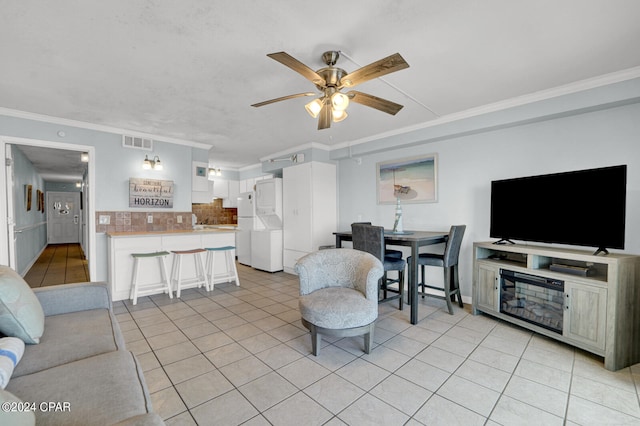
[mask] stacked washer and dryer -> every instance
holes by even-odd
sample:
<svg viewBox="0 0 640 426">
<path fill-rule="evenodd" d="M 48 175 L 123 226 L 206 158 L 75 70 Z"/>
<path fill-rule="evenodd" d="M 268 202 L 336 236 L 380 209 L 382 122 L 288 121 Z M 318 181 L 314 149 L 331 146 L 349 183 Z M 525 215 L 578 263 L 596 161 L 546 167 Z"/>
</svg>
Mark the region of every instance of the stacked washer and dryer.
<svg viewBox="0 0 640 426">
<path fill-rule="evenodd" d="M 257 181 L 255 192 L 248 192 L 240 194 L 238 198 L 238 224 L 236 238 L 236 252 L 239 263 L 258 269 L 270 272 L 275 272 L 283 270 L 283 242 L 282 219 L 282 178 L 274 178 Z"/>
</svg>

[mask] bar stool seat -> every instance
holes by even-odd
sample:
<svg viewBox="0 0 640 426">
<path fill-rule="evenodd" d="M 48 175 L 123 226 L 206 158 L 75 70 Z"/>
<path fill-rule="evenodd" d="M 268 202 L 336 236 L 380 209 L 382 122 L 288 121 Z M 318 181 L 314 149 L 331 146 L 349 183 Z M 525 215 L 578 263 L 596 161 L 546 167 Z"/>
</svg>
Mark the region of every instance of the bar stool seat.
<svg viewBox="0 0 640 426">
<path fill-rule="evenodd" d="M 201 287 L 203 284 L 209 292 L 211 289 L 202 261 L 201 253 L 207 252 L 201 248 L 186 250 L 172 250 L 173 255 L 174 253 L 171 274 L 171 285 L 176 291 L 176 296 L 180 299 L 182 287 L 186 285 Z M 182 278 L 182 261 L 184 256 L 193 256 L 196 272 L 195 277 Z"/>
<path fill-rule="evenodd" d="M 164 251 L 148 253 L 132 253 L 131 255 L 134 259 L 134 260 L 130 297 L 136 306 L 138 297 L 144 295 L 157 293 L 161 290 L 169 294 L 169 298 L 173 298 L 170 284 L 168 280 L 168 275 L 164 258 L 171 253 Z M 149 283 L 141 284 L 139 281 L 139 264 L 141 260 L 146 258 L 156 258 L 158 261 L 161 278 L 160 282 Z"/>
<path fill-rule="evenodd" d="M 222 246 L 220 247 L 212 247 L 206 248 L 207 253 L 206 260 L 206 271 L 208 280 L 212 289 L 214 288 L 216 280 L 219 282 L 230 282 L 235 279 L 236 286 L 240 286 L 235 260 L 235 246 Z M 225 255 L 226 269 L 224 273 L 218 274 L 216 273 L 215 258 L 217 252 L 223 252 Z"/>
</svg>

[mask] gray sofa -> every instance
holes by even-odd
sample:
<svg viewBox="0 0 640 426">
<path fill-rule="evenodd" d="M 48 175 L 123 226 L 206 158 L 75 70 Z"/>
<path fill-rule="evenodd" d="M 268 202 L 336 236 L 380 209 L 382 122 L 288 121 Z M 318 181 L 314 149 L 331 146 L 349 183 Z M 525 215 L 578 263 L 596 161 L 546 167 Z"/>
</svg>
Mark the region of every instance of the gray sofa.
<svg viewBox="0 0 640 426">
<path fill-rule="evenodd" d="M 112 310 L 111 299 L 107 283 L 80 283 L 39 288 L 34 290 L 45 314 L 44 331 L 39 344 L 28 344 L 5 389 L 23 402 L 36 403 L 35 417 L 37 425 L 164 425 L 162 419 L 152 411 L 150 396 L 146 387 L 141 367 L 133 354 L 126 350 L 122 334 Z M 49 402 L 61 404 L 40 406 Z"/>
</svg>

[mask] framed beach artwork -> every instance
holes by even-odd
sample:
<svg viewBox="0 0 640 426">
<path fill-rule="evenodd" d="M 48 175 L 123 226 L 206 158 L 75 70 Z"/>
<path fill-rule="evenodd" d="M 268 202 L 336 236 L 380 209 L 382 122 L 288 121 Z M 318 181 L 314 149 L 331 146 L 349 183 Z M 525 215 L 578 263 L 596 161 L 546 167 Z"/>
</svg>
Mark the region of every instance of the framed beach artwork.
<svg viewBox="0 0 640 426">
<path fill-rule="evenodd" d="M 410 203 L 428 203 L 437 202 L 437 154 L 431 154 L 420 156 L 393 160 L 377 163 L 377 204 L 396 204 L 399 199 L 403 204 Z"/>
</svg>

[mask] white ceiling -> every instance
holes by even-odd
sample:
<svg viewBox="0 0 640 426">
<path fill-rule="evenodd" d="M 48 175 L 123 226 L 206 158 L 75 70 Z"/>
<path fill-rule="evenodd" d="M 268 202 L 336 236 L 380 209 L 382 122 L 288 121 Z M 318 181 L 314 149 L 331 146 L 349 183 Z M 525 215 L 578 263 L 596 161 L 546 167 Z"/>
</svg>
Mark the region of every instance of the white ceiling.
<svg viewBox="0 0 640 426">
<path fill-rule="evenodd" d="M 82 182 L 87 169 L 87 163 L 80 160 L 81 152 L 77 151 L 49 148 L 25 145 L 15 145 L 30 161 L 45 181 L 66 182 Z"/>
<path fill-rule="evenodd" d="M 259 158 L 312 142 L 330 145 L 358 142 L 382 133 L 394 132 L 446 115 L 626 69 L 640 66 L 640 1 L 634 0 L 408 0 L 404 1 L 364 0 L 338 2 L 181 0 L 172 3 L 158 0 L 62 1 L 2 0 L 0 4 L 0 107 L 80 121 L 184 141 L 211 144 L 210 160 L 215 166 L 240 167 L 257 163 Z M 398 51 L 411 67 L 361 85 L 356 89 L 405 105 L 395 117 L 355 103 L 350 106 L 348 119 L 320 132 L 303 108 L 309 98 L 297 98 L 254 109 L 252 103 L 316 89 L 300 75 L 265 55 L 283 50 L 315 70 L 324 66 L 320 57 L 325 50 L 339 50 L 344 53 L 337 65 L 349 72 Z"/>
</svg>

